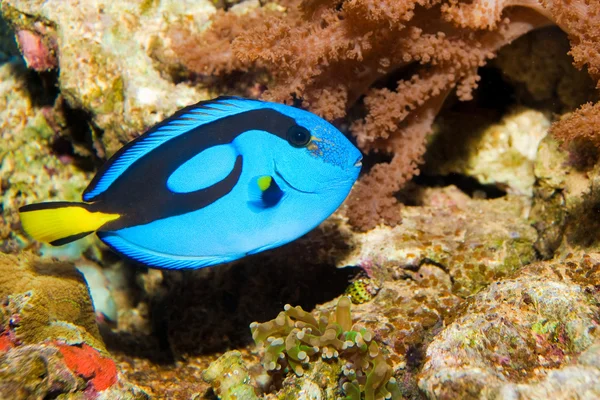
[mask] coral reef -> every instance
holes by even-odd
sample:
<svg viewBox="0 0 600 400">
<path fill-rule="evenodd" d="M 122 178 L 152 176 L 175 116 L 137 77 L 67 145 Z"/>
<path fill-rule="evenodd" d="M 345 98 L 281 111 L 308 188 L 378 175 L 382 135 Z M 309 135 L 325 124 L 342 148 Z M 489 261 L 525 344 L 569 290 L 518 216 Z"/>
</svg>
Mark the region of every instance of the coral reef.
<svg viewBox="0 0 600 400">
<path fill-rule="evenodd" d="M 244 399 L 251 400 L 259 398 L 254 391 L 254 387 L 250 384 L 250 377 L 246 368 L 241 359 L 241 353 L 238 351 L 230 351 L 222 355 L 207 368 L 202 374 L 203 379 L 212 385 L 219 399 L 226 400 Z"/>
<path fill-rule="evenodd" d="M 594 147 L 588 146 L 565 151 L 552 136 L 548 136 L 541 143 L 534 171 L 536 178 L 533 203 L 530 220 L 539 233 L 539 238 L 536 242 L 536 250 L 545 258 L 552 258 L 556 251 L 567 252 L 577 250 L 596 249 L 600 243 L 597 235 L 590 233 L 597 231 L 600 227 L 597 216 L 597 206 L 600 202 L 600 193 L 598 183 L 600 176 L 597 153 Z"/>
<path fill-rule="evenodd" d="M 120 379 L 115 362 L 108 355 L 96 324 L 95 316 L 85 281 L 71 263 L 47 263 L 32 254 L 24 253 L 19 256 L 0 254 L 0 298 L 2 302 L 0 309 L 0 392 L 3 398 L 26 399 L 32 396 L 43 398 L 50 394 L 83 392 L 88 398 L 97 398 L 100 392 L 106 392 L 106 396 L 116 396 L 120 398 L 141 399 L 146 397 L 145 393 Z"/>
<path fill-rule="evenodd" d="M 49 55 L 56 56 L 56 66 L 60 71 L 58 86 L 62 95 L 73 108 L 84 109 L 91 117 L 96 136 L 104 132 L 97 148 L 101 155 L 114 153 L 120 146 L 140 134 L 146 128 L 186 105 L 211 97 L 207 91 L 182 83 L 176 84 L 162 74 L 152 57 L 153 50 L 159 43 L 168 39 L 165 35 L 171 25 L 185 26 L 189 32 L 198 34 L 215 9 L 210 1 L 140 1 L 119 2 L 103 1 L 93 2 L 76 0 L 36 1 L 7 0 L 2 2 L 2 12 L 5 18 L 14 28 L 29 65 L 37 69 L 52 68 Z"/>
<path fill-rule="evenodd" d="M 0 27 L 0 182 L 3 197 L 0 229 L 0 391 L 1 398 L 263 398 L 268 399 L 485 398 L 598 397 L 600 376 L 598 327 L 600 166 L 597 80 L 599 76 L 597 2 L 549 0 L 506 1 L 410 0 L 149 1 L 3 0 Z M 287 246 L 215 268 L 192 271 L 161 271 L 132 266 L 89 241 L 58 249 L 31 243 L 21 232 L 16 209 L 23 204 L 48 199 L 76 200 L 100 160 L 179 107 L 225 92 L 294 103 L 323 115 L 352 136 L 366 153 L 365 174 L 342 209 L 307 236 Z"/>
<path fill-rule="evenodd" d="M 342 296 L 337 302 L 334 310 L 322 312 L 315 316 L 298 306 L 294 307 L 287 304 L 275 319 L 262 323 L 253 322 L 250 326 L 255 344 L 265 347 L 261 362 L 265 370 L 275 373 L 294 373 L 298 379 L 291 378 L 295 384 L 284 384 L 283 393 L 267 394 L 279 398 L 294 398 L 305 396 L 309 398 L 333 398 L 335 392 L 324 394 L 322 390 L 329 391 L 333 383 L 338 382 L 347 400 L 397 399 L 401 397 L 385 354 L 379 347 L 371 332 L 352 324 L 350 297 Z M 203 374 L 204 379 L 210 382 L 218 393 L 226 398 L 236 398 L 232 391 L 249 396 L 243 398 L 255 398 L 248 373 L 242 362 L 240 352 L 229 352 L 214 362 Z M 228 374 L 223 374 L 223 369 L 227 368 Z M 306 395 L 312 391 L 314 395 Z M 336 392 L 341 393 L 339 387 Z"/>
<path fill-rule="evenodd" d="M 505 276 L 534 260 L 536 256 L 532 246 L 537 238 L 536 231 L 522 218 L 527 209 L 527 203 L 518 197 L 500 198 L 492 200 L 471 199 L 453 186 L 444 190 L 432 192 L 429 198 L 424 194 L 426 205 L 418 207 L 406 207 L 402 210 L 403 224 L 393 228 L 383 226 L 354 237 L 356 250 L 349 253 L 347 257 L 337 260 L 338 266 L 359 265 L 369 269 L 373 278 L 384 279 L 398 273 L 398 265 L 407 268 L 416 268 L 426 262 L 439 266 L 450 275 L 453 292 L 464 297 L 475 293 L 496 279 Z M 380 243 L 386 243 L 384 248 Z"/>
<path fill-rule="evenodd" d="M 428 397 L 441 399 L 462 398 L 467 392 L 474 398 L 541 398 L 551 392 L 555 398 L 595 398 L 600 396 L 600 378 L 598 325 L 600 321 L 597 287 L 600 282 L 599 253 L 572 255 L 527 266 L 517 276 L 494 283 L 461 306 L 453 322 L 437 335 L 427 350 L 427 358 L 418 384 Z"/>
<path fill-rule="evenodd" d="M 0 352 L 0 397 L 15 399 L 43 398 L 51 392 L 60 393 L 72 393 L 85 390 L 85 383 L 77 379 L 76 375 L 62 362 L 58 349 L 45 345 L 22 345 L 15 348 L 3 348 Z"/>
<path fill-rule="evenodd" d="M 520 99 L 557 112 L 571 111 L 583 104 L 590 101 L 597 101 L 599 93 L 595 89 L 593 81 L 586 70 L 577 70 L 572 66 L 573 59 L 568 54 L 570 45 L 567 37 L 558 27 L 549 27 L 534 31 L 518 39 L 510 45 L 501 49 L 491 65 L 501 70 L 503 78 L 510 81 Z"/>
<path fill-rule="evenodd" d="M 40 89 L 33 83 L 29 81 L 31 77 L 21 62 L 14 60 L 0 66 L 0 136 L 2 143 L 0 150 L 0 171 L 2 194 L 2 219 L 0 223 L 0 251 L 5 252 L 13 252 L 30 244 L 30 240 L 21 232 L 17 211 L 20 206 L 40 200 L 78 200 L 81 192 L 86 186 L 91 174 L 80 170 L 70 164 L 62 162 L 52 151 L 54 133 L 47 123 L 41 108 L 35 105 L 32 95 L 39 95 Z"/>
<path fill-rule="evenodd" d="M 461 115 L 443 115 L 435 125 L 441 127 L 434 130 L 434 137 L 425 158 L 425 164 L 421 172 L 426 175 L 444 175 L 457 174 L 474 178 L 482 185 L 492 185 L 505 190 L 509 193 L 532 196 L 535 179 L 533 166 L 536 159 L 538 146 L 541 140 L 546 136 L 550 123 L 549 117 L 540 111 L 528 109 L 515 109 L 505 115 L 500 123 L 495 124 L 484 117 L 474 118 L 465 122 Z M 463 138 L 461 146 L 451 145 L 455 140 L 450 133 L 459 133 Z"/>
<path fill-rule="evenodd" d="M 81 275 L 71 264 L 45 262 L 30 254 L 24 253 L 20 256 L 0 255 L 0 298 L 5 300 L 4 311 L 5 315 L 19 315 L 18 321 L 11 322 L 17 340 L 27 344 L 35 344 L 50 340 L 59 340 L 68 344 L 87 343 L 99 350 L 105 350 L 98 330 L 87 286 Z"/>
<path fill-rule="evenodd" d="M 44 343 L 33 345 L 19 345 L 13 348 L 0 350 L 0 394 L 1 398 L 20 400 L 35 398 L 47 398 L 53 396 L 57 398 L 69 398 L 100 399 L 105 398 L 131 400 L 147 400 L 148 396 L 143 391 L 123 381 L 117 373 L 114 361 L 104 356 L 100 356 L 97 350 L 87 347 L 69 346 L 58 343 Z"/>
</svg>

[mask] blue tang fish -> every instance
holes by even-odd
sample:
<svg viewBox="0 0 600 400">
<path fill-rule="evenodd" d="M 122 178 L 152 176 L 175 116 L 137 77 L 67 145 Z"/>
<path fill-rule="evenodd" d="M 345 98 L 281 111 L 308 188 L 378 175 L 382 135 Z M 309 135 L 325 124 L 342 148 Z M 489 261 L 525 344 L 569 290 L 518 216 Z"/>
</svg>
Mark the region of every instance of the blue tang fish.
<svg viewBox="0 0 600 400">
<path fill-rule="evenodd" d="M 122 256 L 153 267 L 164 268 L 199 268 L 227 262 L 288 243 L 310 231 L 335 211 L 345 199 L 359 174 L 362 156 L 358 149 L 334 126 L 312 113 L 286 105 L 234 97 L 218 97 L 180 110 L 119 150 L 100 170 L 83 193 L 83 203 L 51 202 L 27 205 L 19 209 L 23 228 L 33 238 L 56 245 L 62 245 L 95 232 L 102 241 Z"/>
</svg>

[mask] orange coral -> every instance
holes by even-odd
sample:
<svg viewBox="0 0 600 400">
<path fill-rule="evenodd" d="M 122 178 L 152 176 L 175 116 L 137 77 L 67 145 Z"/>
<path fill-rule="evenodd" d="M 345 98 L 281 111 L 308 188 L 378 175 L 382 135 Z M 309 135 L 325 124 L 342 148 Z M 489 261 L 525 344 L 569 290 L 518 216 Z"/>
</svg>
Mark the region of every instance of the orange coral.
<svg viewBox="0 0 600 400">
<path fill-rule="evenodd" d="M 173 50 L 178 56 L 178 60 L 195 73 L 208 75 L 229 73 L 235 70 L 243 70 L 247 68 L 239 59 L 232 57 L 231 48 L 232 40 L 257 23 L 269 13 L 264 10 L 260 9 L 253 13 L 242 17 L 219 10 L 212 19 L 211 28 L 202 36 L 190 35 L 186 30 L 173 26 L 169 32 Z"/>
<path fill-rule="evenodd" d="M 598 82 L 597 88 L 600 88 L 600 2 L 593 0 L 539 0 L 549 11 L 554 18 L 553 19 L 569 36 L 572 48 L 569 54 L 574 58 L 574 65 L 578 68 L 586 67 L 592 78 Z"/>
<path fill-rule="evenodd" d="M 5 352 L 16 346 L 14 342 L 7 333 L 3 333 L 0 337 L 0 353 Z"/>
<path fill-rule="evenodd" d="M 216 17 L 213 28 L 222 31 L 225 23 L 245 27 L 227 30 L 225 47 L 207 47 L 218 53 L 206 59 L 223 59 L 210 67 L 192 55 L 204 53 L 183 42 L 178 51 L 182 64 L 196 73 L 258 67 L 269 70 L 272 81 L 262 98 L 288 103 L 301 98 L 303 106 L 330 120 L 345 116 L 348 109 L 364 96 L 365 117 L 354 121 L 351 130 L 361 150 L 392 154 L 391 162 L 376 165 L 358 184 L 348 202 L 350 222 L 359 229 L 369 229 L 381 222 L 396 224 L 399 218 L 394 195 L 418 170 L 432 122 L 448 94 L 455 89 L 460 100 L 470 100 L 479 80 L 477 70 L 496 54 L 499 48 L 535 28 L 556 23 L 569 34 L 576 66 L 586 66 L 593 77 L 600 74 L 600 4 L 589 0 L 475 0 L 468 2 L 454 0 L 287 0 L 285 13 L 259 8 L 252 16 L 228 17 L 223 13 Z M 372 87 L 380 78 L 408 68 L 412 73 L 398 81 L 395 90 Z M 214 42 L 215 30 L 203 37 Z"/>
<path fill-rule="evenodd" d="M 97 350 L 85 344 L 80 346 L 57 343 L 57 346 L 64 358 L 65 363 L 70 370 L 89 381 L 97 391 L 105 390 L 117 382 L 117 369 L 113 360 L 107 357 L 102 357 Z"/>
<path fill-rule="evenodd" d="M 590 143 L 600 149 L 600 103 L 593 104 L 587 103 L 574 112 L 566 115 L 551 126 L 551 133 L 560 140 L 566 143 L 573 141 L 575 139 L 581 139 Z"/>
</svg>

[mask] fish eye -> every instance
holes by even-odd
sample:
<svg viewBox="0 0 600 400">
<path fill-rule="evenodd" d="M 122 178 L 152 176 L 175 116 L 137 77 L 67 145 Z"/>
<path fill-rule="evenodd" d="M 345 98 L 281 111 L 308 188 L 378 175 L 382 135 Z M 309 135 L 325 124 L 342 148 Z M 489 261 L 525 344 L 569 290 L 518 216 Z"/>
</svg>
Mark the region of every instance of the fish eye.
<svg viewBox="0 0 600 400">
<path fill-rule="evenodd" d="M 287 134 L 287 141 L 294 147 L 299 148 L 307 146 L 311 139 L 311 135 L 309 131 L 305 128 L 301 126 L 297 125 L 293 125 L 288 129 Z"/>
</svg>

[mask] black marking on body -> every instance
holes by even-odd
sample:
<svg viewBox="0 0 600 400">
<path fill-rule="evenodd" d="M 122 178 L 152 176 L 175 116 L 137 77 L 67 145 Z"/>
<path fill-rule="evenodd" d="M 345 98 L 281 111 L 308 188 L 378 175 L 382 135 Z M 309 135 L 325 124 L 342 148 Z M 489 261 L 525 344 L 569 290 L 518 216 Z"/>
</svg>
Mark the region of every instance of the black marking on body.
<svg viewBox="0 0 600 400">
<path fill-rule="evenodd" d="M 189 193 L 173 193 L 167 187 L 167 179 L 177 168 L 201 152 L 211 147 L 230 143 L 241 134 L 249 130 L 262 130 L 286 140 L 286 133 L 291 126 L 296 124 L 294 119 L 272 109 L 264 108 L 247 111 L 226 117 L 201 125 L 167 141 L 138 159 L 127 169 L 103 192 L 94 198 L 94 203 L 89 205 L 90 211 L 98 211 L 121 214 L 121 218 L 107 223 L 100 229 L 104 232 L 148 223 L 156 220 L 179 215 L 200 209 L 209 205 L 230 192 L 238 182 L 243 166 L 243 157 L 239 155 L 231 172 L 227 177 L 209 187 Z M 190 111 L 209 107 L 212 102 L 204 102 L 179 111 L 174 115 L 151 129 L 146 133 L 124 147 L 105 164 L 90 184 L 86 192 L 90 191 L 114 162 L 135 144 L 146 139 L 152 133 L 161 127 L 172 122 Z M 218 103 L 222 106 L 227 103 Z"/>
<path fill-rule="evenodd" d="M 19 208 L 19 212 L 26 212 L 43 210 L 63 208 L 70 207 L 81 207 L 89 210 L 89 205 L 84 203 L 78 203 L 62 201 L 55 202 L 47 202 L 37 203 L 25 205 Z"/>
<path fill-rule="evenodd" d="M 270 185 L 262 194 L 262 201 L 265 207 L 268 208 L 273 207 L 278 204 L 282 197 L 284 193 L 274 179 L 271 179 Z"/>
<path fill-rule="evenodd" d="M 84 232 L 77 234 L 65 237 L 65 238 L 58 239 L 49 243 L 53 246 L 61 246 L 82 238 L 85 237 L 90 234 L 94 232 L 92 231 L 87 231 L 89 232 Z"/>
</svg>

